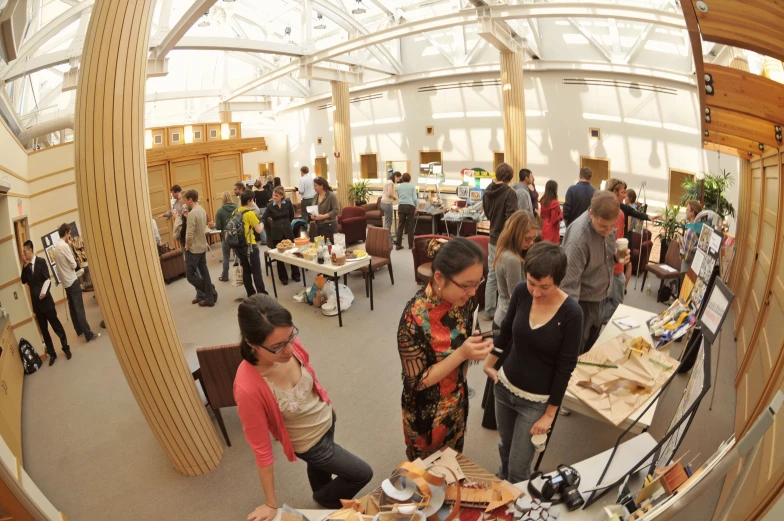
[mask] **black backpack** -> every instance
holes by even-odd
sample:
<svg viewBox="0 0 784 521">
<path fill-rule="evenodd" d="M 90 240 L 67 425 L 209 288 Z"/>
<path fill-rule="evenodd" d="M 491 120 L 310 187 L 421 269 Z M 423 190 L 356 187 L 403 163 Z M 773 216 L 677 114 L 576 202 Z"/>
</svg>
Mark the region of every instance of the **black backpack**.
<svg viewBox="0 0 784 521">
<path fill-rule="evenodd" d="M 247 209 L 240 212 L 235 210 L 223 231 L 223 239 L 230 248 L 243 250 L 247 245 L 247 239 L 245 233 L 243 215 L 252 210 Z"/>
<path fill-rule="evenodd" d="M 40 369 L 43 364 L 41 357 L 37 353 L 32 345 L 26 339 L 21 338 L 19 342 L 19 352 L 23 365 L 25 374 L 31 374 Z"/>
</svg>

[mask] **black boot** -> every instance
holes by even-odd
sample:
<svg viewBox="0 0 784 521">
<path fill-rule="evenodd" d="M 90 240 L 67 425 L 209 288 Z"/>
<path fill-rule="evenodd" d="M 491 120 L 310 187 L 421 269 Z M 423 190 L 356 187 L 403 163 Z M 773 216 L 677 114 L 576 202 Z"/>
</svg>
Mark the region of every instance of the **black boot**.
<svg viewBox="0 0 784 521">
<path fill-rule="evenodd" d="M 72 354 L 70 348 L 71 347 L 64 347 L 63 350 L 66 356 L 66 359 L 69 360 L 72 358 Z"/>
<path fill-rule="evenodd" d="M 49 357 L 49 366 L 51 366 L 54 364 L 57 357 L 56 355 L 50 354 Z"/>
</svg>

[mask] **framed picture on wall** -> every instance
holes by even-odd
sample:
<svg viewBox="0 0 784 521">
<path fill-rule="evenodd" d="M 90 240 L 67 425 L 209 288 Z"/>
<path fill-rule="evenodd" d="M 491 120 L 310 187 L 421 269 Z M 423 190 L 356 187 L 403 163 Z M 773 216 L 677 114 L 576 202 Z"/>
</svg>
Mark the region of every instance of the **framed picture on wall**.
<svg viewBox="0 0 784 521">
<path fill-rule="evenodd" d="M 472 188 L 467 185 L 459 185 L 461 186 L 457 186 L 456 191 L 457 197 L 461 199 L 468 199 L 470 195 L 470 191 L 471 189 Z"/>
</svg>

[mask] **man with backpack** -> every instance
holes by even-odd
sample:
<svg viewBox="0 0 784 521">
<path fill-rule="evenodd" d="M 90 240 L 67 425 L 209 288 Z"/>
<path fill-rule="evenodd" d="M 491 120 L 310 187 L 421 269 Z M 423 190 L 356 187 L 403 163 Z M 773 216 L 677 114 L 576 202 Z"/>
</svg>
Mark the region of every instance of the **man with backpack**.
<svg viewBox="0 0 784 521">
<path fill-rule="evenodd" d="M 49 366 L 53 365 L 57 357 L 49 330 L 49 324 L 61 341 L 61 347 L 67 359 L 71 359 L 72 355 L 67 340 L 65 331 L 57 315 L 55 304 L 50 291 L 51 281 L 47 262 L 42 258 L 34 255 L 34 247 L 32 241 L 28 240 L 24 242 L 23 249 L 24 265 L 21 276 L 22 283 L 29 285 L 32 307 L 41 331 L 49 358 Z"/>
<path fill-rule="evenodd" d="M 256 241 L 255 233 L 259 234 L 263 231 L 263 226 L 253 210 L 249 206 L 254 199 L 254 193 L 250 190 L 246 190 L 240 194 L 241 205 L 232 216 L 224 231 L 224 239 L 229 246 L 234 249 L 241 262 L 243 273 L 243 281 L 248 297 L 258 293 L 267 294 L 262 276 L 260 253 Z"/>
</svg>

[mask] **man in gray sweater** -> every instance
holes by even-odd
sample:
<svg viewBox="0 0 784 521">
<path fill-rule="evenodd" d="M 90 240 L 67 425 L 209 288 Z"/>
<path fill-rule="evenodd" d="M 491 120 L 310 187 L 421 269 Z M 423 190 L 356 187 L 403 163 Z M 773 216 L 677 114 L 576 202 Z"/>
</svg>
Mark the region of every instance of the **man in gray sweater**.
<svg viewBox="0 0 784 521">
<path fill-rule="evenodd" d="M 618 258 L 616 244 L 616 229 L 620 206 L 615 194 L 605 191 L 597 191 L 592 197 L 590 209 L 577 218 L 566 230 L 563 245 L 568 261 L 566 275 L 560 286 L 563 291 L 577 300 L 583 311 L 583 332 L 580 353 L 589 351 L 598 337 L 602 322 L 605 300 L 610 296 L 614 262 L 629 262 L 629 254 L 628 250 L 624 259 Z"/>
<path fill-rule="evenodd" d="M 529 187 L 533 178 L 531 170 L 523 168 L 519 172 L 519 178 L 520 182 L 513 184 L 512 187 L 516 194 L 518 205 L 518 210 L 526 210 L 533 215 L 534 213 L 532 206 L 531 191 Z"/>
<path fill-rule="evenodd" d="M 213 307 L 217 297 L 217 292 L 212 284 L 206 260 L 206 252 L 208 247 L 206 238 L 207 224 L 207 216 L 205 211 L 198 202 L 198 192 L 192 188 L 182 194 L 189 211 L 186 224 L 185 245 L 186 277 L 188 281 L 196 290 L 196 298 L 191 302 L 202 307 Z"/>
</svg>

